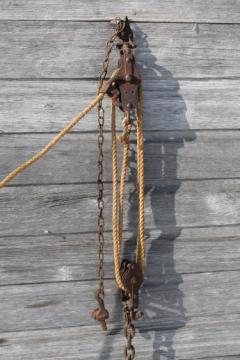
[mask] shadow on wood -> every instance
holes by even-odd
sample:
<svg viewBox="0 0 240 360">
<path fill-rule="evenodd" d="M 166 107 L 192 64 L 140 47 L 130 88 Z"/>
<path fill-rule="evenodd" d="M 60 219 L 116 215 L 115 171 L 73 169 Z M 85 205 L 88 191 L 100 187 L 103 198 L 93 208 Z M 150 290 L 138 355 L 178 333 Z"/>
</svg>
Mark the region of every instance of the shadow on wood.
<svg viewBox="0 0 240 360">
<path fill-rule="evenodd" d="M 151 161 L 145 162 L 145 173 L 147 178 L 153 178 L 157 180 L 149 185 L 145 181 L 145 203 L 151 210 L 154 222 L 160 234 L 152 239 L 150 247 L 146 256 L 145 281 L 141 289 L 140 300 L 140 309 L 144 311 L 144 319 L 136 322 L 136 326 L 143 338 L 152 338 L 153 349 L 150 355 L 153 360 L 175 360 L 174 342 L 175 329 L 185 326 L 187 320 L 183 303 L 184 295 L 178 286 L 183 282 L 181 275 L 176 273 L 174 262 L 174 242 L 181 233 L 181 227 L 178 228 L 175 213 L 175 195 L 181 185 L 181 180 L 177 179 L 177 162 L 178 150 L 184 146 L 185 141 L 194 141 L 196 137 L 195 132 L 189 129 L 186 114 L 186 106 L 184 100 L 179 93 L 179 83 L 168 70 L 158 65 L 148 46 L 147 37 L 135 23 L 135 32 L 138 42 L 145 45 L 141 48 L 148 49 L 144 55 L 145 62 L 138 64 L 143 78 L 145 69 L 149 72 L 151 69 L 154 80 L 168 80 L 160 83 L 159 99 L 164 97 L 165 90 L 169 93 L 171 90 L 172 97 L 180 104 L 178 110 L 173 113 L 169 107 L 169 121 L 178 122 L 180 131 L 176 139 L 169 131 L 169 136 L 161 137 L 161 132 L 146 132 L 144 138 L 145 145 L 154 141 L 158 143 L 159 156 L 152 156 Z M 129 163 L 130 177 L 133 188 L 129 195 L 128 202 L 129 209 L 128 216 L 129 227 L 133 234 L 123 245 L 123 256 L 131 259 L 135 258 L 133 251 L 137 236 L 137 199 L 136 176 L 136 153 L 135 148 L 131 146 Z M 112 342 L 113 336 L 106 336 L 99 359 L 111 359 Z M 122 319 L 120 295 L 116 297 L 115 304 L 116 313 L 119 313 L 119 323 Z M 155 328 L 147 328 L 147 322 L 154 319 Z M 166 324 L 164 328 L 158 323 L 158 319 L 162 320 L 166 317 Z M 167 120 L 161 118 L 161 109 L 153 109 L 159 111 L 159 122 Z M 111 335 L 119 332 L 119 327 L 111 331 Z M 164 223 L 166 211 L 168 215 L 168 224 Z M 144 118 L 144 122 L 150 122 L 152 118 Z M 151 155 L 146 153 L 150 147 L 145 146 L 145 155 Z M 146 228 L 145 237 L 151 236 Z M 139 59 L 137 47 L 136 52 L 136 58 Z M 141 323 L 145 324 L 141 331 Z M 161 291 L 159 297 L 159 287 Z"/>
</svg>

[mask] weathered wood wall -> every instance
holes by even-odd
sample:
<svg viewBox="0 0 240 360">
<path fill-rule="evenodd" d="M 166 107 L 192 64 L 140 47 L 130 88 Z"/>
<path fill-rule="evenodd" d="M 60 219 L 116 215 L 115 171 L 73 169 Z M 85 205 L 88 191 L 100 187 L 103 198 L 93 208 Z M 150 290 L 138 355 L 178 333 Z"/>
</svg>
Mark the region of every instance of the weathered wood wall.
<svg viewBox="0 0 240 360">
<path fill-rule="evenodd" d="M 139 330 L 135 339 L 138 359 L 171 360 L 235 360 L 240 358 L 240 195 L 240 128 L 239 124 L 240 104 L 240 2 L 236 0 L 190 0 L 134 1 L 0 0 L 0 119 L 1 143 L 0 172 L 1 178 L 17 165 L 37 151 L 75 114 L 94 96 L 105 44 L 111 32 L 109 20 L 115 16 L 128 15 L 133 20 L 137 45 L 136 53 L 144 82 L 144 111 L 146 174 L 145 194 L 146 216 L 146 280 L 141 292 L 141 304 L 146 316 L 137 324 Z M 106 122 L 105 150 L 106 238 L 106 301 L 111 313 L 109 331 L 104 335 L 88 315 L 95 306 L 93 294 L 97 281 L 95 268 L 96 218 L 96 175 L 97 133 L 96 112 L 94 111 L 51 152 L 0 192 L 1 207 L 0 228 L 0 356 L 0 360 L 122 359 L 121 305 L 114 286 L 111 235 L 111 180 L 109 118 Z M 136 200 L 133 182 L 135 161 L 134 146 L 128 172 L 129 210 L 124 219 L 125 253 L 131 251 L 136 228 L 135 218 Z M 117 59 L 114 52 L 112 66 Z"/>
</svg>

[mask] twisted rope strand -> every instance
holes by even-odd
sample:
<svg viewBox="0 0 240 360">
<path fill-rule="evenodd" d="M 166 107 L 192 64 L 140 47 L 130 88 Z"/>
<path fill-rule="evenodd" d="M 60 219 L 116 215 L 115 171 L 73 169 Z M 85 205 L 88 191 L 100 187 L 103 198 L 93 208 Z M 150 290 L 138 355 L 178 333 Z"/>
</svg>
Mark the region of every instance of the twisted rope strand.
<svg viewBox="0 0 240 360">
<path fill-rule="evenodd" d="M 31 158 L 23 163 L 12 171 L 5 177 L 0 181 L 0 188 L 2 188 L 20 173 L 34 163 L 45 155 L 61 138 L 81 120 L 84 116 L 96 106 L 98 102 L 102 100 L 105 94 L 104 92 L 98 94 L 94 100 L 82 111 L 78 114 L 70 121 L 68 123 L 56 136 L 52 138 L 50 142 L 41 150 Z"/>
<path fill-rule="evenodd" d="M 144 270 L 144 213 L 144 163 L 143 140 L 143 129 L 142 106 L 142 92 L 140 87 L 139 93 L 139 97 L 137 107 L 137 171 L 138 169 L 137 176 L 138 198 L 138 238 L 137 242 L 136 261 L 139 265 L 143 274 Z"/>
<path fill-rule="evenodd" d="M 123 127 L 123 135 L 118 136 L 119 140 L 123 143 L 123 148 L 122 167 L 120 180 L 119 201 L 119 211 L 118 232 L 118 238 L 120 249 L 121 251 L 122 237 L 123 213 L 124 204 L 124 200 L 125 182 L 127 169 L 129 148 L 129 138 L 131 131 L 131 125 L 129 125 L 129 117 L 125 116 L 124 117 L 122 121 Z"/>
<path fill-rule="evenodd" d="M 124 126 L 123 134 L 119 138 L 123 145 L 123 153 L 121 174 L 119 196 L 119 204 L 118 201 L 118 178 L 117 155 L 116 124 L 116 107 L 112 102 L 111 107 L 111 120 L 112 142 L 112 166 L 113 188 L 113 200 L 112 217 L 113 239 L 114 270 L 116 283 L 119 288 L 124 290 L 125 288 L 122 279 L 120 269 L 121 248 L 122 236 L 123 214 L 125 183 L 126 173 L 128 160 L 129 142 L 129 136 L 131 129 L 127 129 L 127 119 L 123 118 L 123 128 Z M 136 252 L 136 260 L 143 274 L 144 271 L 144 165 L 143 142 L 143 129 L 142 106 L 142 99 L 140 89 L 138 97 L 136 122 L 137 152 L 137 180 L 138 202 L 138 232 Z"/>
<path fill-rule="evenodd" d="M 83 117 L 95 107 L 98 103 L 102 101 L 105 95 L 105 91 L 98 88 L 98 93 L 95 99 L 82 111 L 78 114 L 71 120 L 67 124 L 46 146 L 31 158 L 16 168 L 0 181 L 0 188 L 2 188 L 20 173 L 45 155 L 58 141 L 78 123 Z M 108 81 L 108 83 L 112 82 L 119 71 L 119 69 L 115 69 L 112 74 Z"/>
<path fill-rule="evenodd" d="M 118 216 L 117 208 L 118 204 L 118 182 L 117 165 L 117 161 L 116 128 L 116 123 L 115 119 L 116 115 L 116 110 L 115 105 L 111 101 L 111 121 L 112 143 L 112 176 L 113 180 L 112 201 L 112 222 L 113 244 L 114 270 L 115 276 L 115 280 L 117 284 L 118 288 L 125 290 L 122 280 L 120 270 L 120 256 L 121 252 L 120 245 L 118 237 L 118 226 L 117 222 Z"/>
</svg>

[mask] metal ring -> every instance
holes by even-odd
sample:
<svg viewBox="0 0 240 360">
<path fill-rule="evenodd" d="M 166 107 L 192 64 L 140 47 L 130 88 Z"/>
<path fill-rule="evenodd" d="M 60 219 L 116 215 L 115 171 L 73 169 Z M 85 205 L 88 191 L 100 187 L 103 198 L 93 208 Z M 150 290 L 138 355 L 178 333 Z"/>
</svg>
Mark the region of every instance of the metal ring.
<svg viewBox="0 0 240 360">
<path fill-rule="evenodd" d="M 135 355 L 135 350 L 133 346 L 134 345 L 130 345 L 128 348 L 126 345 L 125 350 L 125 356 L 127 360 L 131 360 L 134 359 Z"/>
</svg>

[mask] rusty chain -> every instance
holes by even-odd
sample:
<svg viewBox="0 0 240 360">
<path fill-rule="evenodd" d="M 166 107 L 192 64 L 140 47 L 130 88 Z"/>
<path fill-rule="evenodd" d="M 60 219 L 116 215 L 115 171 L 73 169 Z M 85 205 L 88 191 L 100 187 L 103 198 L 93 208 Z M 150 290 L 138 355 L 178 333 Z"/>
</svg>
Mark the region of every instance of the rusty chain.
<svg viewBox="0 0 240 360">
<path fill-rule="evenodd" d="M 103 107 L 99 103 L 98 110 L 98 126 L 99 130 L 98 137 L 98 175 L 97 179 L 98 191 L 98 258 L 99 262 L 98 266 L 99 284 L 100 294 L 104 297 L 104 271 L 103 267 L 104 263 L 104 251 L 103 253 L 104 245 L 104 219 L 103 212 L 104 206 L 103 193 L 104 189 L 103 180 L 103 146 L 104 138 L 103 134 L 104 118 L 104 111 Z"/>
<path fill-rule="evenodd" d="M 109 59 L 111 52 L 113 48 L 114 43 L 117 37 L 124 27 L 124 22 L 119 18 L 117 17 L 111 22 L 115 25 L 116 29 L 108 41 L 106 45 L 106 48 L 104 58 L 102 65 L 102 70 L 99 77 L 99 87 L 98 92 L 101 89 L 103 82 L 105 79 L 107 75 L 109 63 Z"/>
<path fill-rule="evenodd" d="M 104 297 L 104 240 L 104 218 L 103 214 L 104 206 L 103 193 L 104 189 L 103 180 L 103 150 L 104 136 L 103 132 L 104 122 L 104 109 L 101 100 L 98 105 L 98 127 L 99 131 L 98 136 L 98 175 L 97 179 L 98 189 L 98 258 L 99 262 L 98 266 L 99 284 L 100 293 Z M 102 65 L 102 70 L 99 77 L 99 92 L 107 75 L 110 55 L 116 38 L 123 26 L 120 20 L 116 17 L 116 30 L 111 37 L 107 43 L 105 53 L 104 59 Z"/>
<path fill-rule="evenodd" d="M 98 158 L 97 162 L 98 170 L 97 180 L 98 192 L 98 196 L 97 200 L 98 204 L 98 218 L 97 222 L 98 230 L 98 260 L 97 271 L 99 279 L 99 283 L 98 288 L 96 291 L 96 299 L 98 303 L 99 307 L 92 312 L 92 317 L 98 321 L 99 321 L 103 329 L 106 330 L 107 328 L 105 320 L 109 317 L 108 312 L 105 308 L 104 303 L 104 202 L 103 195 L 104 191 L 103 176 L 103 163 L 104 157 L 103 153 L 104 133 L 103 131 L 104 127 L 104 109 L 101 99 L 98 104 Z M 98 92 L 99 94 L 103 84 L 103 82 L 106 78 L 108 72 L 109 60 L 110 55 L 113 48 L 114 43 L 119 33 L 123 29 L 124 24 L 118 17 L 114 21 L 116 29 L 112 35 L 107 43 L 105 53 L 104 59 L 102 65 L 102 70 L 99 77 L 99 85 Z"/>
<path fill-rule="evenodd" d="M 135 357 L 135 349 L 133 345 L 132 344 L 132 339 L 134 338 L 135 334 L 135 328 L 131 320 L 131 311 L 127 308 L 125 308 L 124 311 L 125 311 L 124 316 L 125 323 L 124 326 L 124 334 L 126 338 L 126 343 L 124 351 L 125 359 L 128 360 L 133 360 Z"/>
</svg>

